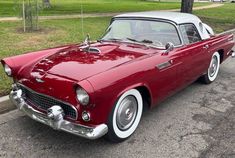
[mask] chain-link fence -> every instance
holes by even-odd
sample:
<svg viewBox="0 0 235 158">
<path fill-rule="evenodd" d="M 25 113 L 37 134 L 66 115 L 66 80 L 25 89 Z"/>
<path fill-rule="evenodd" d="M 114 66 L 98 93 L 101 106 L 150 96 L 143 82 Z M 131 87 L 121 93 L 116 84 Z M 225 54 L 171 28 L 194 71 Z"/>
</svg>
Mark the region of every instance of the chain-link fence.
<svg viewBox="0 0 235 158">
<path fill-rule="evenodd" d="M 19 16 L 22 17 L 23 24 L 23 28 L 24 32 L 28 32 L 35 31 L 39 29 L 38 22 L 38 18 L 39 10 L 40 10 L 42 5 L 41 0 L 39 3 L 39 0 L 16 0 L 16 9 L 19 13 Z"/>
</svg>

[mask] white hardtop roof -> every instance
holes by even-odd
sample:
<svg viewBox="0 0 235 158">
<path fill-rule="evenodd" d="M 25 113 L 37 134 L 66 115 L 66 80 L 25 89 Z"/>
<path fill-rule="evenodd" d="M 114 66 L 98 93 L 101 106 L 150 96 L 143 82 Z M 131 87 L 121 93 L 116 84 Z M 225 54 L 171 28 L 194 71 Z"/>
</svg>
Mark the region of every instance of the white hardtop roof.
<svg viewBox="0 0 235 158">
<path fill-rule="evenodd" d="M 114 17 L 115 18 L 149 18 L 165 20 L 173 22 L 176 24 L 191 23 L 193 23 L 196 27 L 199 32 L 200 35 L 202 39 L 206 39 L 210 37 L 205 28 L 202 24 L 201 20 L 196 16 L 192 14 L 176 12 L 158 11 L 150 11 L 146 12 L 140 12 L 121 14 Z"/>
<path fill-rule="evenodd" d="M 128 13 L 115 16 L 116 17 L 125 18 L 130 17 L 136 18 L 134 17 L 143 18 L 152 18 L 168 20 L 175 22 L 177 24 L 188 23 L 192 23 L 196 22 L 198 23 L 202 21 L 196 16 L 191 14 L 176 12 L 157 11 L 150 11 L 148 12 L 144 12 Z"/>
</svg>

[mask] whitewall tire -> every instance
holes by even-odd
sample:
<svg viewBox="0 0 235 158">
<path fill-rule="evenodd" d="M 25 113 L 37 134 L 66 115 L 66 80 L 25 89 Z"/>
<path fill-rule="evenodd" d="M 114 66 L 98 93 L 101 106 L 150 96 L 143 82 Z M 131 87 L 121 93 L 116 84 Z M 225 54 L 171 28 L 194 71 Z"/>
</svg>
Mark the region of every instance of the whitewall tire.
<svg viewBox="0 0 235 158">
<path fill-rule="evenodd" d="M 220 66 L 220 56 L 218 52 L 215 52 L 212 56 L 209 67 L 206 74 L 202 76 L 202 81 L 207 84 L 212 83 L 216 78 L 218 74 Z"/>
<path fill-rule="evenodd" d="M 126 139 L 132 135 L 135 131 L 138 126 L 141 119 L 142 114 L 143 110 L 143 100 L 141 95 L 139 91 L 135 89 L 131 89 L 126 92 L 120 96 L 112 110 L 112 111 L 109 117 L 108 124 L 109 131 L 107 135 L 108 139 L 115 142 L 120 142 Z"/>
</svg>

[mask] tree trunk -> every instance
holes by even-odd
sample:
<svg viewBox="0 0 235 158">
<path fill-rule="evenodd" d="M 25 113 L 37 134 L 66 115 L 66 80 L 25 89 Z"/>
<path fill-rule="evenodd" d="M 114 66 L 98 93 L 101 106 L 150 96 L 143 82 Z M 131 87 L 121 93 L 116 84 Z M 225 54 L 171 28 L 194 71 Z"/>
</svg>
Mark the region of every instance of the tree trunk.
<svg viewBox="0 0 235 158">
<path fill-rule="evenodd" d="M 51 8 L 50 0 L 42 0 L 43 2 L 43 7 L 46 8 Z"/>
<path fill-rule="evenodd" d="M 181 5 L 181 12 L 188 13 L 192 13 L 193 6 L 194 0 L 182 0 Z"/>
</svg>

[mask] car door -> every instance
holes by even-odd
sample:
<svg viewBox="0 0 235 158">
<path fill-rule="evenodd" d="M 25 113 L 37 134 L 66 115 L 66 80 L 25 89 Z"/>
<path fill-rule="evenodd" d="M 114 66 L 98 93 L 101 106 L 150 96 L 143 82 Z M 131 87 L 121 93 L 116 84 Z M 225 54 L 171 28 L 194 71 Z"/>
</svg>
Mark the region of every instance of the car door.
<svg viewBox="0 0 235 158">
<path fill-rule="evenodd" d="M 186 71 L 188 71 L 189 72 L 187 77 L 185 78 L 185 82 L 191 82 L 195 80 L 204 73 L 208 66 L 208 61 L 209 56 L 208 52 L 209 48 L 209 44 L 207 40 L 202 40 L 194 24 L 182 24 L 181 26 L 180 24 L 180 29 L 184 43 L 185 44 L 184 47 L 182 47 L 185 57 L 188 61 Z"/>
<path fill-rule="evenodd" d="M 185 76 L 188 76 L 189 71 L 186 71 L 188 61 L 185 57 L 185 52 L 181 50 L 182 42 L 179 36 L 178 32 L 174 26 L 168 23 L 166 23 L 158 22 L 157 24 L 153 23 L 152 22 L 151 29 L 152 31 L 153 29 L 153 35 L 151 36 L 153 41 L 158 41 L 163 44 L 161 45 L 165 45 L 169 42 L 171 42 L 175 47 L 174 49 L 169 51 L 165 50 L 162 50 L 162 52 L 155 55 L 149 63 L 155 67 L 153 73 L 157 73 L 150 76 L 152 76 L 151 83 L 150 83 L 155 90 L 153 90 L 156 94 L 157 98 L 157 102 L 158 102 L 167 97 L 173 94 L 182 87 L 183 82 L 181 81 L 184 80 Z"/>
<path fill-rule="evenodd" d="M 179 90 L 183 87 L 184 87 L 185 82 L 184 84 L 185 77 L 189 75 L 189 71 L 186 71 L 188 60 L 187 62 L 187 58 L 183 57 L 185 56 L 185 52 L 184 50 L 183 52 L 181 48 L 175 48 L 174 50 L 169 52 L 170 53 L 163 53 L 159 54 L 154 58 L 156 58 L 155 67 L 157 69 L 157 73 L 155 79 L 152 83 L 156 89 L 157 102 L 159 102 L 163 100 L 167 97 L 173 94 Z"/>
</svg>

